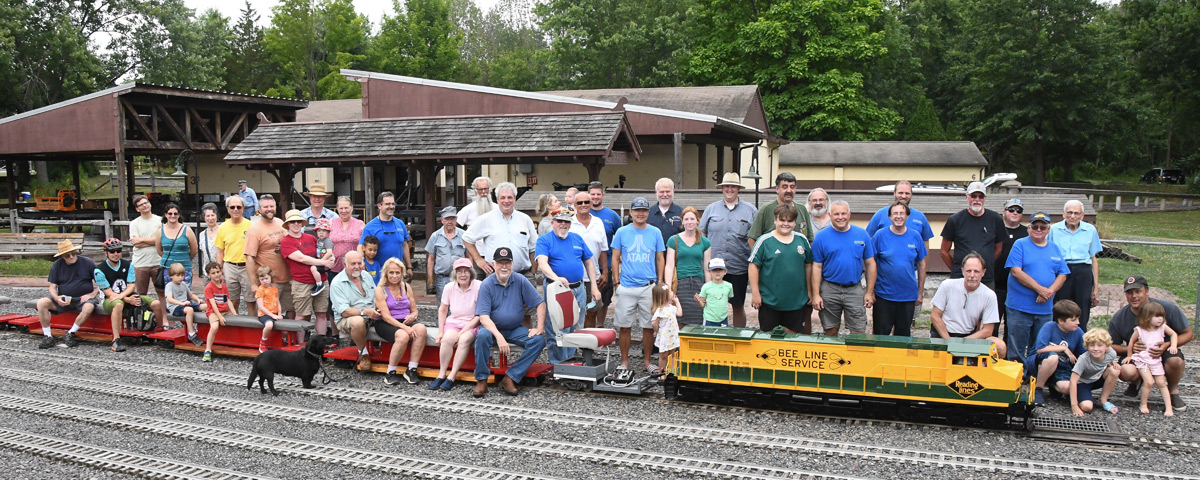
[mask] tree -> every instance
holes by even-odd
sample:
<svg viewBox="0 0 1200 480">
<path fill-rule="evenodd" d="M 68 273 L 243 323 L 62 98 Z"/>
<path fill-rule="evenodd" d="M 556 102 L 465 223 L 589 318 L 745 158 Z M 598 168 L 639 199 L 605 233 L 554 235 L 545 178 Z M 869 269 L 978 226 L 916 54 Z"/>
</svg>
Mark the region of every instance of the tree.
<svg viewBox="0 0 1200 480">
<path fill-rule="evenodd" d="M 210 9 L 198 18 L 194 18 L 194 12 L 185 6 L 182 0 L 163 0 L 161 4 L 146 5 L 145 20 L 133 31 L 129 39 L 133 48 L 132 64 L 136 75 L 144 82 L 204 89 L 224 89 L 225 63 L 230 50 L 229 44 L 232 37 L 227 19 L 214 9 Z"/>
<path fill-rule="evenodd" d="M 448 0 L 405 0 L 403 12 L 399 3 L 395 2 L 395 15 L 383 17 L 380 33 L 375 40 L 372 52 L 372 63 L 379 71 L 431 79 L 446 80 L 455 79 L 460 59 L 459 49 L 463 41 L 462 33 L 450 19 L 450 6 Z"/>
<path fill-rule="evenodd" d="M 950 140 L 941 123 L 933 107 L 932 101 L 927 98 L 922 97 L 918 103 L 916 110 L 910 115 L 904 129 L 903 141 L 941 141 Z"/>
<path fill-rule="evenodd" d="M 461 82 L 530 91 L 547 89 L 548 72 L 547 68 L 548 46 L 532 12 L 532 4 L 527 0 L 503 0 L 494 5 L 486 15 L 470 0 L 450 0 L 450 18 L 463 38 L 457 77 Z"/>
<path fill-rule="evenodd" d="M 324 0 L 318 5 L 315 0 L 282 0 L 273 10 L 272 26 L 265 30 L 263 44 L 279 73 L 276 86 L 267 92 L 272 95 L 297 96 L 313 100 L 344 97 L 347 93 L 347 81 L 339 75 L 338 69 L 354 67 L 365 60 L 369 24 L 364 16 L 355 13 L 351 0 Z"/>
<path fill-rule="evenodd" d="M 247 0 L 237 22 L 233 29 L 233 37 L 230 42 L 230 53 L 226 62 L 226 88 L 234 92 L 261 94 L 271 88 L 274 83 L 273 72 L 263 44 L 263 30 L 258 24 L 260 17 Z"/>
</svg>

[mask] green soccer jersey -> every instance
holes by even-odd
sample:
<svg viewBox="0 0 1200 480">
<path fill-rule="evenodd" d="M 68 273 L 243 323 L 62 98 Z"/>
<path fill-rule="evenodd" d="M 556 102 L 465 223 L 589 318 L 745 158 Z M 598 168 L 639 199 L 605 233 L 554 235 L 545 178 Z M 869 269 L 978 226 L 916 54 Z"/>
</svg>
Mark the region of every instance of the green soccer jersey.
<svg viewBox="0 0 1200 480">
<path fill-rule="evenodd" d="M 814 263 L 809 242 L 803 235 L 794 234 L 790 243 L 784 243 L 771 234 L 767 234 L 759 239 L 751 255 L 751 263 L 757 266 L 759 271 L 758 280 L 759 290 L 763 304 L 780 311 L 791 311 L 803 308 L 809 302 L 807 279 L 805 275 L 805 265 Z"/>
</svg>

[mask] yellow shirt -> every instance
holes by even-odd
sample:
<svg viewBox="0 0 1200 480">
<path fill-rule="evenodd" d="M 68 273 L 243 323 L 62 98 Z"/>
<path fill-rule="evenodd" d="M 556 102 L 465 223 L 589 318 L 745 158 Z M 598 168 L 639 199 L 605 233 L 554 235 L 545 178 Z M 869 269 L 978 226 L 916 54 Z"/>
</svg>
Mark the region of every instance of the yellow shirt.
<svg viewBox="0 0 1200 480">
<path fill-rule="evenodd" d="M 234 263 L 245 263 L 245 249 L 246 233 L 250 227 L 252 222 L 248 220 L 244 220 L 235 225 L 230 221 L 226 221 L 218 228 L 217 233 L 213 241 L 213 245 L 217 248 L 223 250 L 223 262 Z"/>
</svg>

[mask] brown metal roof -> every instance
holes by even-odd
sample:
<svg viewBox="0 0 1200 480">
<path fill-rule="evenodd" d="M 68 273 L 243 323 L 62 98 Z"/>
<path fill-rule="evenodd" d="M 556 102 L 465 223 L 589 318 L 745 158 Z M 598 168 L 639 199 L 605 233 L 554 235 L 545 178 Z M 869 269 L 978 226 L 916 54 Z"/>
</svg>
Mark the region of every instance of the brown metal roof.
<svg viewBox="0 0 1200 480">
<path fill-rule="evenodd" d="M 339 164 L 345 162 L 398 161 L 428 159 L 443 160 L 442 164 L 466 163 L 470 158 L 499 163 L 515 159 L 536 159 L 546 162 L 575 162 L 577 157 L 608 157 L 615 149 L 637 159 L 640 149 L 623 112 L 600 112 L 594 113 L 437 117 L 385 119 L 316 123 L 282 123 L 261 126 L 224 158 L 229 165 L 255 165 L 281 163 L 311 166 Z"/>
<path fill-rule="evenodd" d="M 706 114 L 746 124 L 767 131 L 756 85 L 736 85 L 734 86 L 715 86 L 573 90 L 545 91 L 539 93 L 612 102 L 617 102 L 623 97 L 627 99 L 629 104 Z"/>
<path fill-rule="evenodd" d="M 874 142 L 792 142 L 779 148 L 779 165 L 804 166 L 828 165 L 841 166 L 971 166 L 986 167 L 988 163 L 974 143 L 969 141 L 945 142 L 895 142 L 878 141 Z"/>
</svg>

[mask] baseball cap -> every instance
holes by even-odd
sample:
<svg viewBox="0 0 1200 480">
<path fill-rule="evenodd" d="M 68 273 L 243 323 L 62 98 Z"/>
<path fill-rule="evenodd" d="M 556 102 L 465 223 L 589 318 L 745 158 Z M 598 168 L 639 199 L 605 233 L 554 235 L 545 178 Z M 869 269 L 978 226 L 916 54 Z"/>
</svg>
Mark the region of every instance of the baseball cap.
<svg viewBox="0 0 1200 480">
<path fill-rule="evenodd" d="M 967 188 L 967 194 L 978 193 L 982 193 L 986 196 L 987 192 L 985 187 L 982 182 L 975 181 L 969 184 Z"/>
<path fill-rule="evenodd" d="M 558 221 L 572 221 L 573 215 L 570 210 L 565 209 L 561 209 L 554 212 L 553 216 L 553 220 Z"/>
<path fill-rule="evenodd" d="M 439 214 L 439 218 L 457 217 L 457 209 L 452 206 L 447 206 L 440 210 Z"/>
<path fill-rule="evenodd" d="M 1020 207 L 1023 209 L 1023 205 L 1022 201 L 1018 198 L 1014 198 L 1009 200 L 1004 203 L 1003 208 L 1007 209 L 1007 208 L 1015 206 Z"/>
<path fill-rule="evenodd" d="M 243 179 L 240 180 L 239 179 L 237 183 L 240 185 L 244 185 L 247 184 L 247 181 Z"/>
<path fill-rule="evenodd" d="M 1030 223 L 1039 222 L 1039 221 L 1044 222 L 1048 224 L 1051 223 L 1051 218 L 1047 213 L 1043 212 L 1038 212 L 1030 217 Z"/>
<path fill-rule="evenodd" d="M 709 270 L 726 270 L 725 262 L 722 258 L 711 258 L 708 266 Z"/>
<path fill-rule="evenodd" d="M 1143 276 L 1139 275 L 1134 275 L 1129 277 L 1124 281 L 1123 286 L 1124 291 L 1128 291 L 1134 289 L 1139 289 L 1148 287 L 1148 282 Z"/>
<path fill-rule="evenodd" d="M 645 210 L 649 210 L 650 205 L 647 199 L 643 197 L 636 197 L 631 204 L 630 209 L 635 210 L 640 209 Z"/>
<path fill-rule="evenodd" d="M 463 268 L 472 269 L 473 265 L 470 259 L 464 257 L 458 259 L 454 261 L 452 268 L 456 270 L 459 268 Z"/>
<path fill-rule="evenodd" d="M 493 257 L 493 261 L 499 261 L 504 260 L 509 261 L 513 261 L 514 257 L 512 252 L 510 248 L 505 247 L 501 247 L 496 250 Z"/>
</svg>

